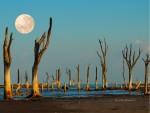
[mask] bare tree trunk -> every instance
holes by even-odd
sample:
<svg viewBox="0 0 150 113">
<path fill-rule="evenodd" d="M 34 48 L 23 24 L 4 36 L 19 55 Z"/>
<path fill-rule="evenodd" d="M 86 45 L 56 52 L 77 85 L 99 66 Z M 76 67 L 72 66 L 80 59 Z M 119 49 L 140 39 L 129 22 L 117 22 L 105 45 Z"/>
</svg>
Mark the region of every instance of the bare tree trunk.
<svg viewBox="0 0 150 113">
<path fill-rule="evenodd" d="M 58 69 L 58 90 L 61 90 L 62 89 L 61 84 L 61 79 L 60 81 L 61 74 L 60 73 L 60 69 Z"/>
<path fill-rule="evenodd" d="M 107 90 L 108 84 L 106 74 L 106 73 L 108 69 L 106 66 L 106 57 L 108 48 L 108 44 L 107 46 L 106 42 L 104 38 L 104 48 L 103 50 L 102 42 L 100 39 L 99 41 L 102 54 L 102 57 L 98 52 L 97 50 L 98 57 L 99 56 L 102 69 L 102 89 L 106 88 Z"/>
<path fill-rule="evenodd" d="M 107 79 L 106 72 L 104 73 L 105 81 L 105 89 L 109 88 L 108 87 L 108 84 Z"/>
<path fill-rule="evenodd" d="M 47 86 L 47 91 L 49 91 L 50 85 L 49 86 L 50 80 L 50 74 L 49 76 L 48 72 L 46 72 L 47 76 L 46 80 Z"/>
<path fill-rule="evenodd" d="M 20 72 L 18 68 L 18 87 L 20 84 Z"/>
<path fill-rule="evenodd" d="M 96 72 L 95 85 L 95 90 L 97 91 L 98 90 L 98 86 L 97 73 L 97 66 L 96 68 Z"/>
<path fill-rule="evenodd" d="M 88 65 L 87 74 L 87 81 L 86 90 L 89 91 L 90 89 L 90 65 Z"/>
<path fill-rule="evenodd" d="M 129 69 L 129 90 L 133 89 L 132 88 L 132 69 Z"/>
<path fill-rule="evenodd" d="M 127 85 L 125 75 L 125 68 L 124 57 L 123 59 L 123 72 L 122 72 L 124 83 L 126 89 L 127 87 Z"/>
<path fill-rule="evenodd" d="M 51 87 L 53 93 L 54 89 L 54 83 L 52 81 L 52 89 Z"/>
<path fill-rule="evenodd" d="M 71 69 L 68 69 L 68 71 L 66 67 L 66 73 L 68 75 L 69 79 L 69 87 L 73 86 L 72 85 L 72 80 Z"/>
<path fill-rule="evenodd" d="M 44 90 L 44 87 L 42 83 L 41 85 L 41 92 L 45 91 Z"/>
<path fill-rule="evenodd" d="M 16 93 L 18 96 L 19 92 L 20 88 L 21 88 L 20 79 L 20 72 L 18 68 L 18 84 L 16 89 Z"/>
<path fill-rule="evenodd" d="M 27 94 L 29 92 L 29 88 L 28 79 L 28 75 L 26 70 L 25 77 L 25 82 L 26 90 Z"/>
<path fill-rule="evenodd" d="M 148 74 L 149 70 L 148 67 L 150 61 L 148 52 L 146 55 L 146 57 L 147 57 L 145 61 L 143 57 L 143 60 L 145 64 L 145 89 L 144 93 L 146 94 L 150 94 L 148 92 Z"/>
<path fill-rule="evenodd" d="M 148 66 L 145 66 L 145 94 L 149 93 L 148 92 Z"/>
<path fill-rule="evenodd" d="M 32 76 L 33 74 L 32 83 L 32 89 L 33 87 L 31 94 L 34 94 L 31 96 L 36 97 L 42 96 L 39 91 L 39 89 L 38 84 L 39 86 L 38 79 L 38 66 L 36 65 L 34 65 L 32 69 Z"/>
<path fill-rule="evenodd" d="M 78 72 L 77 77 L 78 86 L 78 90 L 79 92 L 81 88 L 80 85 L 80 69 L 79 64 L 77 68 L 76 66 L 77 70 L 77 74 Z"/>
<path fill-rule="evenodd" d="M 11 89 L 13 93 L 13 84 L 11 84 Z"/>
<path fill-rule="evenodd" d="M 137 64 L 137 61 L 139 58 L 142 51 L 139 47 L 138 55 L 135 59 L 135 50 L 132 57 L 132 45 L 130 45 L 130 49 L 129 50 L 127 44 L 126 46 L 122 52 L 122 54 L 124 58 L 125 59 L 128 66 L 129 72 L 129 90 L 132 90 L 132 75 L 133 67 L 134 69 L 136 62 Z"/>
<path fill-rule="evenodd" d="M 41 96 L 40 92 L 39 91 L 38 84 L 39 86 L 38 81 L 38 67 L 41 60 L 42 56 L 47 48 L 48 48 L 50 40 L 51 31 L 52 25 L 52 19 L 50 16 L 50 24 L 47 35 L 47 40 L 45 45 L 42 45 L 44 46 L 40 49 L 41 44 L 43 43 L 46 37 L 46 33 L 45 31 L 39 41 L 35 40 L 34 53 L 34 63 L 32 69 L 32 90 L 31 95 L 27 96 L 30 97 L 37 97 Z"/>
<path fill-rule="evenodd" d="M 72 83 L 73 85 L 72 80 L 71 69 L 69 72 L 69 77 L 70 75 L 69 80 L 69 86 L 72 87 Z"/>
<path fill-rule="evenodd" d="M 11 99 L 12 97 L 11 85 L 10 74 L 10 67 L 9 66 L 5 66 L 4 73 L 4 99 Z"/>
<path fill-rule="evenodd" d="M 102 70 L 102 89 L 104 89 L 104 75 Z"/>
<path fill-rule="evenodd" d="M 56 83 L 58 86 L 58 71 L 56 69 Z"/>
<path fill-rule="evenodd" d="M 5 38 L 3 46 L 3 55 L 4 69 L 4 99 L 11 99 L 12 97 L 11 83 L 10 76 L 10 68 L 12 60 L 12 57 L 10 52 L 10 48 L 13 38 L 12 40 L 12 35 L 13 35 L 11 32 L 10 36 L 9 45 L 8 42 L 8 27 L 6 27 L 5 36 Z"/>
<path fill-rule="evenodd" d="M 66 83 L 64 83 L 64 93 L 66 93 Z"/>
</svg>

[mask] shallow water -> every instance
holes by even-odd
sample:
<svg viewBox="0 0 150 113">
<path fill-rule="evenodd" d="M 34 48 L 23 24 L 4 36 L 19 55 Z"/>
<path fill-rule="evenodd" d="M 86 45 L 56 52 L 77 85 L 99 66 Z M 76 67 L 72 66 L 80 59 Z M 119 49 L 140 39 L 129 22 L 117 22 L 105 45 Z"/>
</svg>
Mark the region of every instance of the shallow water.
<svg viewBox="0 0 150 113">
<path fill-rule="evenodd" d="M 73 87 L 69 88 L 66 92 L 65 94 L 63 90 L 63 88 L 61 91 L 57 91 L 57 89 L 56 87 L 52 93 L 51 89 L 50 88 L 48 92 L 46 87 L 43 92 L 41 92 L 42 95 L 46 97 L 52 97 L 56 98 L 54 97 L 61 98 L 67 98 L 82 97 L 88 97 L 95 96 L 100 97 L 107 94 L 118 95 L 123 95 L 121 94 L 128 95 L 143 95 L 143 92 L 139 91 L 135 91 L 119 90 L 110 90 L 100 91 L 102 90 L 98 91 L 95 91 L 95 86 L 94 84 L 90 85 L 90 91 L 88 91 L 84 90 L 86 89 L 86 85 L 84 85 L 86 84 L 82 85 L 82 89 L 79 92 L 77 89 L 77 85 L 76 85 Z M 0 88 L 0 100 L 2 100 L 4 95 L 4 89 L 2 88 Z M 24 95 L 22 96 L 13 96 L 13 99 L 23 99 L 27 96 L 29 95 Z M 25 88 L 21 88 L 20 91 L 21 92 L 25 92 Z M 101 85 L 98 86 L 101 88 Z M 15 92 L 15 88 L 13 91 Z M 109 87 L 111 87 L 110 84 Z M 28 90 L 31 91 L 31 89 Z M 42 90 L 40 89 L 39 89 L 40 91 Z"/>
</svg>

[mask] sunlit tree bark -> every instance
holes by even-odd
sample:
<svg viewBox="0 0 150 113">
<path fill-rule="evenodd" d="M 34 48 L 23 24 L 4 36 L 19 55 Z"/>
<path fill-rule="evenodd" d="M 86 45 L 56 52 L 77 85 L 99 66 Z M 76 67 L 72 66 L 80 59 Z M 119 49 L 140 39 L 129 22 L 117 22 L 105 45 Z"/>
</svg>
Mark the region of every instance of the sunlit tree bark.
<svg viewBox="0 0 150 113">
<path fill-rule="evenodd" d="M 10 34 L 10 39 L 8 43 L 8 27 L 6 27 L 5 36 L 3 47 L 3 55 L 4 69 L 4 99 L 11 99 L 12 97 L 11 83 L 10 74 L 10 67 L 12 62 L 12 58 L 11 54 L 10 49 L 12 42 L 13 38 L 12 40 L 13 33 Z"/>
<path fill-rule="evenodd" d="M 98 56 L 99 56 L 102 69 L 102 89 L 107 89 L 108 85 L 106 73 L 108 69 L 106 66 L 106 57 L 108 49 L 108 44 L 107 46 L 106 42 L 104 38 L 104 50 L 102 44 L 102 40 L 99 40 L 100 48 L 101 48 L 102 56 L 98 53 L 98 50 L 97 52 Z"/>
<path fill-rule="evenodd" d="M 50 25 L 48 31 L 46 44 L 41 48 L 43 49 L 40 49 L 41 44 L 43 43 L 46 37 L 46 32 L 44 32 L 44 33 L 40 39 L 39 41 L 35 40 L 34 53 L 34 63 L 32 69 L 32 91 L 31 95 L 28 96 L 31 97 L 36 97 L 41 96 L 40 91 L 39 93 L 39 89 L 38 85 L 39 87 L 38 80 L 38 67 L 41 60 L 43 54 L 48 47 L 49 45 L 51 32 L 52 26 L 52 19 L 50 16 Z"/>
<path fill-rule="evenodd" d="M 148 91 L 148 73 L 149 71 L 148 66 L 150 61 L 149 56 L 148 52 L 146 55 L 146 59 L 145 61 L 143 57 L 143 60 L 145 64 L 145 92 L 143 93 L 148 94 L 149 94 Z"/>
<path fill-rule="evenodd" d="M 136 62 L 137 64 L 137 61 L 139 58 L 142 51 L 139 47 L 138 55 L 135 59 L 135 50 L 132 57 L 132 45 L 130 45 L 130 49 L 129 51 L 127 44 L 126 46 L 122 52 L 122 54 L 124 58 L 125 59 L 128 66 L 129 72 L 129 87 L 128 87 L 130 91 L 132 88 L 132 77 L 133 67 L 134 69 Z"/>
</svg>

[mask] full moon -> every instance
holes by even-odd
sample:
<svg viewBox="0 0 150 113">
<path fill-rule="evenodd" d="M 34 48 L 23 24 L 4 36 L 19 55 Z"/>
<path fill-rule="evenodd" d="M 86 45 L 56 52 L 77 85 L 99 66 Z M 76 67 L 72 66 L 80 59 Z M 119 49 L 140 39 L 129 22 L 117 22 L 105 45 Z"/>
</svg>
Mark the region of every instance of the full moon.
<svg viewBox="0 0 150 113">
<path fill-rule="evenodd" d="M 22 14 L 18 16 L 15 22 L 15 26 L 18 32 L 23 33 L 21 34 L 26 34 L 31 32 L 33 30 L 34 26 L 34 21 L 32 17 L 30 15 L 26 14 Z"/>
</svg>

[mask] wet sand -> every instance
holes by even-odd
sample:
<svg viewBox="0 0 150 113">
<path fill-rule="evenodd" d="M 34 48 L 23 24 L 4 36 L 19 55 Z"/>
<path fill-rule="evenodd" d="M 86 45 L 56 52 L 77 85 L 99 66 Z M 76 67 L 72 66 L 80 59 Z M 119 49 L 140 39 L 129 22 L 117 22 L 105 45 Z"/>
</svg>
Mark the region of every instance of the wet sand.
<svg viewBox="0 0 150 113">
<path fill-rule="evenodd" d="M 26 100 L 8 100 L 10 101 L 4 100 L 0 101 L 0 113 L 149 113 L 150 102 L 149 101 L 149 96 L 145 95 L 104 95 L 100 97 L 90 97 L 70 98 L 54 98 L 46 97 L 34 98 Z"/>
</svg>

